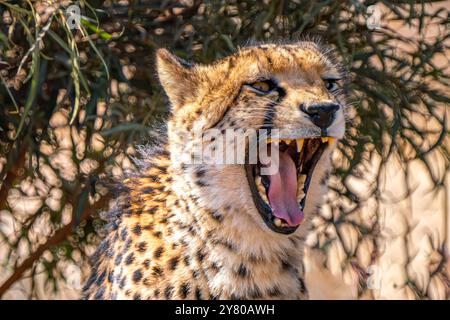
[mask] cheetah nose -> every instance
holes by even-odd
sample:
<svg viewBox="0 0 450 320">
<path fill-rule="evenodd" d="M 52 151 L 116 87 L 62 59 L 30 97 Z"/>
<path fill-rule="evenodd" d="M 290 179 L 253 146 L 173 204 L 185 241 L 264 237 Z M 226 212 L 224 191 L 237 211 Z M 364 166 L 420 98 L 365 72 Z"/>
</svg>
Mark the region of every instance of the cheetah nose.
<svg viewBox="0 0 450 320">
<path fill-rule="evenodd" d="M 329 127 L 333 122 L 336 111 L 338 111 L 340 107 L 338 104 L 330 103 L 324 103 L 320 104 L 312 104 L 305 108 L 304 104 L 300 105 L 300 109 L 307 114 L 308 114 L 312 122 L 320 128 L 325 129 Z"/>
</svg>

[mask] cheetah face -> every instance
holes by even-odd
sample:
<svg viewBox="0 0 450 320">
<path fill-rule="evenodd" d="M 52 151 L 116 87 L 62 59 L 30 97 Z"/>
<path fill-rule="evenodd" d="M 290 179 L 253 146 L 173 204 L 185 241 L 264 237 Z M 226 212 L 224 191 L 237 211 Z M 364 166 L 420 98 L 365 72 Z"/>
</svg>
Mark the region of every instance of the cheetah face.
<svg viewBox="0 0 450 320">
<path fill-rule="evenodd" d="M 310 217 L 320 198 L 320 183 L 329 165 L 331 152 L 335 147 L 336 141 L 345 134 L 345 101 L 341 89 L 343 73 L 328 53 L 312 42 L 300 42 L 285 45 L 267 44 L 243 48 L 233 55 L 218 61 L 211 65 L 191 65 L 173 56 L 165 50 L 159 50 L 157 57 L 158 75 L 172 105 L 173 112 L 169 127 L 169 140 L 172 145 L 178 140 L 178 146 L 172 148 L 171 153 L 179 157 L 178 150 L 187 143 L 180 137 L 196 130 L 204 133 L 212 129 L 224 133 L 229 130 L 257 130 L 256 141 L 265 148 L 267 156 L 263 159 L 259 153 L 255 162 L 248 162 L 250 140 L 245 140 L 246 147 L 243 151 L 233 144 L 231 152 L 235 153 L 244 152 L 246 161 L 225 167 L 217 165 L 205 166 L 210 173 L 210 180 L 202 184 L 203 196 L 217 202 L 223 198 L 245 208 L 252 204 L 252 210 L 248 210 L 256 223 L 264 225 L 274 232 L 282 234 L 294 233 L 306 218 Z M 192 165 L 192 174 L 205 169 L 204 164 Z M 236 191 L 235 182 L 247 185 L 246 190 Z M 267 173 L 265 169 L 274 164 L 277 170 Z M 265 136 L 259 133 L 265 129 Z"/>
</svg>

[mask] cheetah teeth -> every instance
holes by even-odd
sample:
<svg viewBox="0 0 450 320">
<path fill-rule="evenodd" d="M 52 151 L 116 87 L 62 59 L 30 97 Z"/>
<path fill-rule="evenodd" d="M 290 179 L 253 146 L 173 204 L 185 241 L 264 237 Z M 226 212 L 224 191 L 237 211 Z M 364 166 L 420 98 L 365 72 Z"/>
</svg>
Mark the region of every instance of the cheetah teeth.
<svg viewBox="0 0 450 320">
<path fill-rule="evenodd" d="M 260 175 L 255 177 L 255 182 L 260 195 L 265 202 L 268 203 L 269 203 L 268 198 L 267 200 L 266 192 L 265 188 L 262 183 Z"/>
<path fill-rule="evenodd" d="M 284 222 L 284 221 L 279 218 L 276 218 L 276 216 L 273 220 L 273 221 L 275 225 L 275 226 L 280 227 L 288 227 L 288 224 Z"/>
<path fill-rule="evenodd" d="M 281 227 L 282 223 L 281 219 L 277 218 L 274 218 L 274 223 L 277 227 Z"/>
<path fill-rule="evenodd" d="M 267 144 L 273 143 L 278 145 L 280 141 L 284 142 L 288 145 L 294 140 L 296 141 L 297 151 L 297 152 L 301 152 L 304 144 L 304 139 L 303 138 L 297 139 L 279 138 L 281 139 L 275 138 L 267 138 Z M 321 137 L 322 144 L 323 143 L 327 143 L 331 146 L 333 146 L 335 142 L 335 138 L 331 137 Z"/>
<path fill-rule="evenodd" d="M 304 189 L 304 185 L 306 181 L 307 175 L 303 175 L 301 173 L 298 177 L 297 182 L 297 201 L 300 202 L 305 196 Z"/>
<path fill-rule="evenodd" d="M 273 138 L 268 138 L 266 142 L 267 142 L 267 144 L 273 143 L 275 144 L 279 144 L 280 141 L 284 142 L 288 145 L 292 143 L 291 142 L 295 140 L 296 142 L 297 150 L 299 153 L 302 149 L 304 143 L 304 139 L 293 139 L 283 138 L 279 139 Z"/>
</svg>

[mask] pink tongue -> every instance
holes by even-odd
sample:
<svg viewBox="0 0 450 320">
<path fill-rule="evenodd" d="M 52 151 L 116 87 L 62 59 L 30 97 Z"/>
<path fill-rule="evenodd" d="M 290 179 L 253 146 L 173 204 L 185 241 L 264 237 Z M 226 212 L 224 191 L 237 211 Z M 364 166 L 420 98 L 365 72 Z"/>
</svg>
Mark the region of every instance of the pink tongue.
<svg viewBox="0 0 450 320">
<path fill-rule="evenodd" d="M 285 152 L 279 152 L 279 171 L 275 174 L 269 176 L 270 184 L 268 195 L 269 200 L 274 216 L 284 220 L 289 226 L 297 226 L 302 222 L 304 215 L 297 202 L 297 176 L 295 163 L 289 155 Z"/>
</svg>

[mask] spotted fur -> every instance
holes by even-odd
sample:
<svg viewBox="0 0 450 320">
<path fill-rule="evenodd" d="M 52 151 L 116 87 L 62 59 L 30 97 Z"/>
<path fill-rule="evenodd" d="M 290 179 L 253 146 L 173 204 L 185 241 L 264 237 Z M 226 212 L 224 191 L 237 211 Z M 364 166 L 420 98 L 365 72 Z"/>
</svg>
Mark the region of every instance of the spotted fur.
<svg viewBox="0 0 450 320">
<path fill-rule="evenodd" d="M 272 128 L 300 128 L 305 136 L 321 134 L 299 107 L 301 103 L 338 102 L 342 107 L 328 132 L 331 136 L 342 137 L 344 133 L 344 102 L 340 92 L 330 93 L 321 79 L 325 76 L 342 77 L 341 70 L 330 54 L 312 42 L 297 42 L 288 44 L 270 44 L 254 45 L 240 49 L 237 53 L 209 65 L 190 65 L 161 48 L 157 53 L 157 65 L 158 75 L 170 101 L 172 113 L 168 123 L 167 140 L 159 152 L 150 159 L 141 158 L 141 171 L 120 182 L 122 190 L 117 209 L 113 212 L 108 234 L 93 257 L 92 272 L 84 288 L 84 296 L 88 299 L 304 299 L 308 297 L 302 260 L 304 240 L 312 218 L 326 191 L 325 180 L 329 173 L 331 148 L 327 149 L 321 158 L 313 176 L 305 207 L 305 220 L 294 234 L 286 235 L 273 232 L 264 224 L 254 205 L 242 165 L 187 164 L 180 161 L 180 144 L 184 143 L 182 137 L 194 130 L 262 128 L 269 121 Z M 263 97 L 245 86 L 263 77 L 275 78 L 281 89 Z"/>
</svg>

